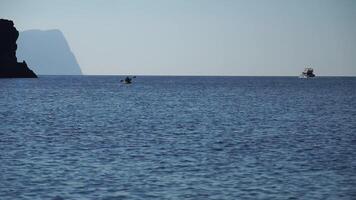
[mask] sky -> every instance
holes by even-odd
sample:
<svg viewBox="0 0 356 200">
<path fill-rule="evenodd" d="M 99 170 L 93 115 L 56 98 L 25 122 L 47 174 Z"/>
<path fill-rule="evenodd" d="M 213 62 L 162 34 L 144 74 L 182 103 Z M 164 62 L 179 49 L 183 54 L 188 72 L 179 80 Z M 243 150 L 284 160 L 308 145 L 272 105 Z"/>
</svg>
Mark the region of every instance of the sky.
<svg viewBox="0 0 356 200">
<path fill-rule="evenodd" d="M 85 75 L 91 75 L 208 75 L 257 76 L 298 76 L 307 65 L 313 67 L 317 75 L 326 76 L 356 76 L 356 0 L 350 0 L 50 0 L 0 0 L 0 18 L 11 19 L 19 31 L 34 29 L 57 29 L 62 30 Z"/>
</svg>

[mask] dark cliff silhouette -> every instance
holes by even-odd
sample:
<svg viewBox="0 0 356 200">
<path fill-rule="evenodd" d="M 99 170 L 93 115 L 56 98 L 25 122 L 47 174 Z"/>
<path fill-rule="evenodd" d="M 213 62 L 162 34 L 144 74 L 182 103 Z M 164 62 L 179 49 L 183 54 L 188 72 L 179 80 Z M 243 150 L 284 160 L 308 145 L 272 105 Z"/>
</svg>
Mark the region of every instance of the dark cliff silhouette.
<svg viewBox="0 0 356 200">
<path fill-rule="evenodd" d="M 35 78 L 37 77 L 35 73 L 27 67 L 25 60 L 21 63 L 17 62 L 16 52 L 17 48 L 16 40 L 18 39 L 19 33 L 15 27 L 13 22 L 9 20 L 0 19 L 0 78 Z M 31 47 L 34 48 L 36 47 Z"/>
<path fill-rule="evenodd" d="M 32 66 L 36 66 L 33 68 L 38 74 L 47 75 L 81 75 L 82 73 L 81 69 L 64 36 L 60 30 L 49 30 L 45 31 L 39 30 L 29 30 L 21 32 L 18 41 L 18 49 L 17 54 L 18 58 L 26 58 L 26 61 Z M 31 48 L 36 46 L 36 49 Z"/>
</svg>

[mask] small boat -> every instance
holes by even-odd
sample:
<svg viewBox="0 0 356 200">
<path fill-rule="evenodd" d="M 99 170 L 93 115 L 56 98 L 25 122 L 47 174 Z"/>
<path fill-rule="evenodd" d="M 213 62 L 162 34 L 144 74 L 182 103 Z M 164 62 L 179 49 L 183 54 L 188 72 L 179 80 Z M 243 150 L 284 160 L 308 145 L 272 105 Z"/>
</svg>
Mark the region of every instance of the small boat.
<svg viewBox="0 0 356 200">
<path fill-rule="evenodd" d="M 132 83 L 132 79 L 136 78 L 136 76 L 133 76 L 131 79 L 128 75 L 125 79 L 119 81 L 125 84 L 131 84 Z"/>
<path fill-rule="evenodd" d="M 300 74 L 299 78 L 311 78 L 315 77 L 315 74 L 312 72 L 314 72 L 313 68 L 305 68 L 303 72 Z"/>
</svg>

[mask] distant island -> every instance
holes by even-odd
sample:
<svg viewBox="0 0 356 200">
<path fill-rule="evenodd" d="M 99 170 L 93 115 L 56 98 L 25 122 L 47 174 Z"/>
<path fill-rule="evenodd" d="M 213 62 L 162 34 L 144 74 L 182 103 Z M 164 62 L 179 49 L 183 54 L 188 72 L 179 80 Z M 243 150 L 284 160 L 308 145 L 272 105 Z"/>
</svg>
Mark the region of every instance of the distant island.
<svg viewBox="0 0 356 200">
<path fill-rule="evenodd" d="M 19 33 L 15 27 L 13 21 L 4 19 L 0 19 L 0 78 L 37 78 L 37 75 L 30 69 L 28 67 L 25 61 L 21 62 L 17 62 L 16 52 L 17 48 L 16 40 L 18 39 Z M 34 49 L 33 45 L 30 49 Z"/>
<path fill-rule="evenodd" d="M 81 75 L 82 73 L 81 69 L 74 55 L 71 50 L 69 45 L 64 35 L 60 30 L 55 29 L 53 30 L 29 30 L 21 32 L 18 41 L 18 48 L 17 55 L 20 60 L 26 58 L 27 62 L 32 66 L 33 64 L 35 70 L 37 74 L 46 75 Z"/>
</svg>

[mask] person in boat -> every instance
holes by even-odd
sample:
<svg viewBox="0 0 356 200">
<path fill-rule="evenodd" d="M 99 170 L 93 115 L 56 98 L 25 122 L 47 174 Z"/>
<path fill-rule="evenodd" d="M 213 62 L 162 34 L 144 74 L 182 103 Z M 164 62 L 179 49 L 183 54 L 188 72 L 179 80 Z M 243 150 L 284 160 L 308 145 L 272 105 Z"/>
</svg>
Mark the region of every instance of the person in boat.
<svg viewBox="0 0 356 200">
<path fill-rule="evenodd" d="M 127 76 L 124 81 L 126 82 L 124 83 L 131 83 L 131 78 Z"/>
</svg>

